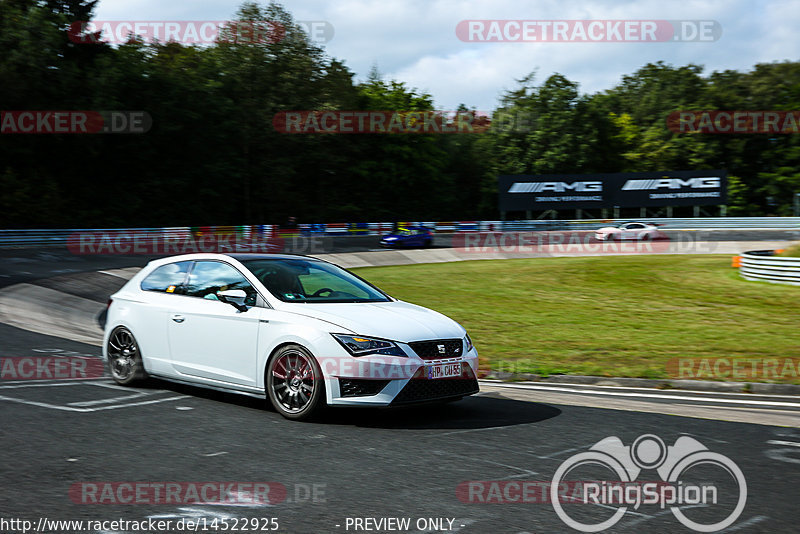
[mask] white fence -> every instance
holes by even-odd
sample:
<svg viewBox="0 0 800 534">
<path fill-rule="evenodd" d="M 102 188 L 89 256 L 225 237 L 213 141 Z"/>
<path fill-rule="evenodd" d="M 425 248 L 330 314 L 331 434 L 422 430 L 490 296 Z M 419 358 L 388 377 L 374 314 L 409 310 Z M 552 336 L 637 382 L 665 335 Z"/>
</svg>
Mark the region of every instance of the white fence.
<svg viewBox="0 0 800 534">
<path fill-rule="evenodd" d="M 751 251 L 741 255 L 740 264 L 740 275 L 747 280 L 756 280 L 790 284 L 795 285 L 800 285 L 800 258 L 796 257 L 782 257 L 773 255 L 773 251 Z"/>
</svg>

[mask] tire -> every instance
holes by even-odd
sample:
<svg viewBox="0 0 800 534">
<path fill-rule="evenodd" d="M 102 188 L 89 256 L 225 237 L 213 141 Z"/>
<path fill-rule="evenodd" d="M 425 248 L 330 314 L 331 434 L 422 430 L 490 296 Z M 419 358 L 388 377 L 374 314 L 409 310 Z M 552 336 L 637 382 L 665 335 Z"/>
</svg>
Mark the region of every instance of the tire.
<svg viewBox="0 0 800 534">
<path fill-rule="evenodd" d="M 282 347 L 269 360 L 265 374 L 265 386 L 269 400 L 277 412 L 287 419 L 294 420 L 308 420 L 320 414 L 326 405 L 325 384 L 319 365 L 313 355 L 302 346 L 293 344 Z"/>
<path fill-rule="evenodd" d="M 128 386 L 146 380 L 148 376 L 143 363 L 138 343 L 133 335 L 127 327 L 119 326 L 114 329 L 108 338 L 107 349 L 109 369 L 112 377 L 117 384 Z"/>
</svg>

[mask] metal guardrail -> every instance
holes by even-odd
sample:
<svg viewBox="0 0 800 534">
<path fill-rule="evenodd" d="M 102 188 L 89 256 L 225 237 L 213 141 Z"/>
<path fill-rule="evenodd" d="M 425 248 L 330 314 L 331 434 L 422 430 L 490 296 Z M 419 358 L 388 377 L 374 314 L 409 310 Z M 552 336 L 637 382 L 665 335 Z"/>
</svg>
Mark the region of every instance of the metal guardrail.
<svg viewBox="0 0 800 534">
<path fill-rule="evenodd" d="M 742 254 L 740 260 L 740 275 L 747 280 L 760 281 L 800 285 L 800 257 L 785 257 L 775 256 L 773 250 L 763 250 L 761 251 L 752 251 Z"/>
<path fill-rule="evenodd" d="M 170 236 L 183 237 L 189 234 L 189 227 L 166 227 L 164 228 L 142 228 L 90 229 L 36 229 L 0 230 L 0 249 L 7 248 L 42 247 L 57 246 L 66 247 L 70 237 L 83 233 L 104 233 L 110 236 L 128 235 L 133 234 L 166 237 Z"/>
<path fill-rule="evenodd" d="M 138 228 L 95 229 L 36 229 L 0 230 L 0 249 L 31 247 L 66 246 L 70 238 L 83 233 L 105 234 L 111 237 L 134 234 L 142 236 L 179 237 L 184 238 L 192 235 L 192 231 L 229 233 L 235 232 L 245 236 L 257 235 L 262 236 L 278 235 L 282 232 L 277 226 L 267 225 L 251 226 Z M 441 233 L 455 232 L 585 230 L 593 230 L 606 226 L 614 225 L 630 219 L 596 219 L 556 220 L 542 219 L 536 220 L 502 221 L 409 222 L 402 223 L 408 225 L 423 225 Z M 712 218 L 640 218 L 634 220 L 658 224 L 667 230 L 723 229 L 795 229 L 800 231 L 800 217 L 716 217 Z M 352 223 L 300 224 L 296 230 L 285 230 L 291 234 L 344 236 L 351 235 L 381 235 L 389 232 L 394 223 Z"/>
<path fill-rule="evenodd" d="M 800 217 L 711 217 L 707 218 L 642 218 L 620 219 L 536 220 L 514 221 L 501 221 L 503 231 L 567 230 L 592 230 L 632 220 L 660 225 L 663 229 L 678 230 L 707 229 L 800 229 Z"/>
</svg>

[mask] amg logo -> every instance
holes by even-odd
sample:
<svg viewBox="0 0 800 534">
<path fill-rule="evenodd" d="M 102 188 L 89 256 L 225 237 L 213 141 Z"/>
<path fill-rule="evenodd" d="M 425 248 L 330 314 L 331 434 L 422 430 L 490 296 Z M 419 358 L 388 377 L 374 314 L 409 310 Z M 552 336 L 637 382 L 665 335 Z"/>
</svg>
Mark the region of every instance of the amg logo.
<svg viewBox="0 0 800 534">
<path fill-rule="evenodd" d="M 669 189 L 680 189 L 683 187 L 688 187 L 693 189 L 710 188 L 720 188 L 720 177 L 697 177 L 685 180 L 678 178 L 646 179 L 632 180 L 628 180 L 622 188 L 622 190 L 646 190 Z"/>
<path fill-rule="evenodd" d="M 603 190 L 601 181 L 580 181 L 572 183 L 558 182 L 515 182 L 508 190 L 509 193 L 539 193 L 551 191 L 561 193 L 570 190 L 580 192 L 592 191 L 594 192 Z"/>
</svg>

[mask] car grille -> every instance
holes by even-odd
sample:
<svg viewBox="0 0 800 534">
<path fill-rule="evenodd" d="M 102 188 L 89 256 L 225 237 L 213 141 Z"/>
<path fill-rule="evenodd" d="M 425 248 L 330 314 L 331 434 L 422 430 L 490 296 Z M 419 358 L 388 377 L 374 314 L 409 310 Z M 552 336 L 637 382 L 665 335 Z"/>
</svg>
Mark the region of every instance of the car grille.
<svg viewBox="0 0 800 534">
<path fill-rule="evenodd" d="M 424 365 L 419 370 L 393 400 L 392 405 L 413 403 L 458 398 L 479 392 L 479 386 L 476 378 L 470 366 L 462 362 L 462 374 L 460 378 L 445 378 L 428 380 Z"/>
<path fill-rule="evenodd" d="M 441 340 L 436 340 L 412 342 L 408 344 L 417 355 L 424 360 L 431 360 L 461 357 L 463 352 L 463 343 L 461 339 L 445 339 Z"/>
<path fill-rule="evenodd" d="M 378 394 L 389 382 L 389 380 L 377 380 L 355 379 L 345 379 L 339 378 L 340 397 L 351 397 L 370 396 Z"/>
</svg>

